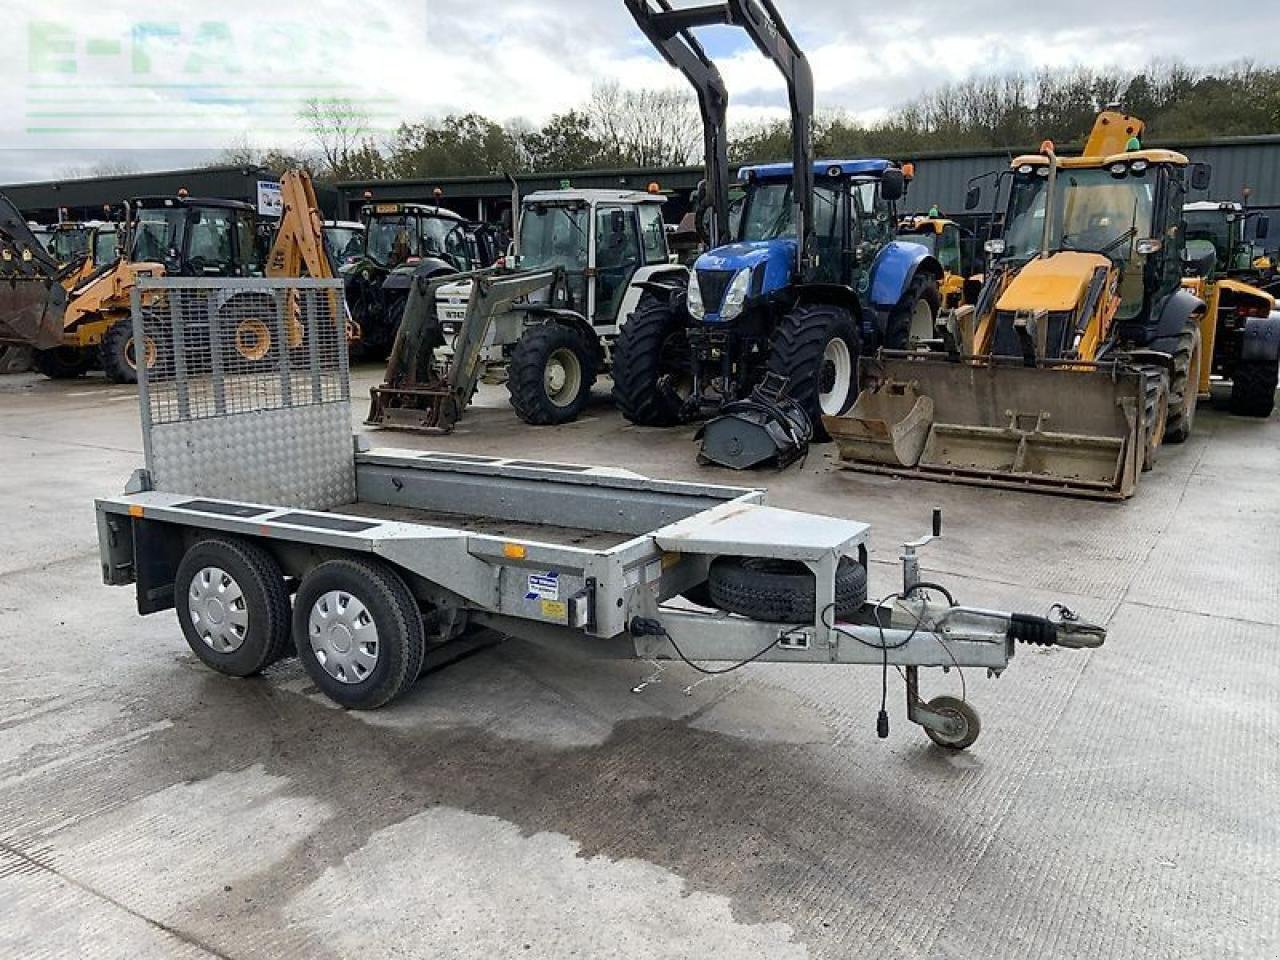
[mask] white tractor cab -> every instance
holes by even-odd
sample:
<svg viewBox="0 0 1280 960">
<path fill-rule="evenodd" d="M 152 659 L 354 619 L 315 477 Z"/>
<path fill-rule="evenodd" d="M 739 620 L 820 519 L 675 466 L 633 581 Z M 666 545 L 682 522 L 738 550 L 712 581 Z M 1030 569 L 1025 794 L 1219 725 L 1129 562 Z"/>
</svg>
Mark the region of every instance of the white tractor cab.
<svg viewBox="0 0 1280 960">
<path fill-rule="evenodd" d="M 483 352 L 484 376 L 490 382 L 507 381 L 513 407 L 525 422 L 540 425 L 573 421 L 585 405 L 597 374 L 609 370 L 613 343 L 647 285 L 662 278 L 687 277 L 687 268 L 671 262 L 662 210 L 665 197 L 655 190 L 565 189 L 533 192 L 522 199 L 519 228 L 503 269 L 522 272 L 560 269 L 564 276 L 492 319 Z M 469 279 L 442 286 L 436 293 L 437 313 L 447 344 L 438 352 L 448 358 L 464 319 L 473 281 Z"/>
</svg>

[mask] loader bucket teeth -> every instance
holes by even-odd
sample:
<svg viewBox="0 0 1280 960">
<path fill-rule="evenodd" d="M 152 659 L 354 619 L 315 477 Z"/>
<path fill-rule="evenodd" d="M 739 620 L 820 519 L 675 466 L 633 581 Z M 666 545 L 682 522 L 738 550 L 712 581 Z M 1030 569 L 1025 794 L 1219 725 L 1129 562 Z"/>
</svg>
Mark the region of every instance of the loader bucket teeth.
<svg viewBox="0 0 1280 960">
<path fill-rule="evenodd" d="M 1106 499 L 1131 497 L 1141 469 L 1145 442 L 1144 373 L 1133 369 L 1082 364 L 1069 366 L 971 365 L 919 356 L 883 359 L 884 378 L 876 389 L 864 391 L 848 414 L 824 419 L 840 450 L 841 467 Z"/>
</svg>

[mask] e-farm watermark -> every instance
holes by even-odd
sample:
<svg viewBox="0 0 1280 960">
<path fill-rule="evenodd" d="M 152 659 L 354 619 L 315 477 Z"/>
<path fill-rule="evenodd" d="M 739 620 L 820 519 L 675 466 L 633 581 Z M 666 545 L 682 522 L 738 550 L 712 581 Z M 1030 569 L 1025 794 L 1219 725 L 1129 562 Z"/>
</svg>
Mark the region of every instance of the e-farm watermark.
<svg viewBox="0 0 1280 960">
<path fill-rule="evenodd" d="M 33 18 L 26 23 L 25 141 L 31 146 L 93 142 L 106 147 L 188 146 L 222 147 L 233 137 L 264 142 L 295 140 L 306 133 L 303 117 L 308 104 L 340 104 L 362 118 L 370 135 L 394 128 L 398 113 L 393 96 L 377 93 L 356 65 L 352 46 L 368 50 L 393 38 L 393 25 L 373 18 L 358 27 L 297 19 L 264 19 L 248 16 L 236 19 L 109 18 L 96 22 Z"/>
</svg>

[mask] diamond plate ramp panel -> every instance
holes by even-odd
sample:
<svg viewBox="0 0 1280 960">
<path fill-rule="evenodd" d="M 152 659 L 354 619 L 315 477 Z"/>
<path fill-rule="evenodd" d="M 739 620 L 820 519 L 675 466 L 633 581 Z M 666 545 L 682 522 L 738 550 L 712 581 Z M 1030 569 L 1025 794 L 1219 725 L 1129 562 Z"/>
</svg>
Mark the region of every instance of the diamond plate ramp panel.
<svg viewBox="0 0 1280 960">
<path fill-rule="evenodd" d="M 355 479 L 350 432 L 351 412 L 347 401 L 276 410 L 267 410 L 175 424 L 159 424 L 152 428 L 152 478 L 156 489 L 206 497 L 242 500 L 311 509 L 328 509 L 355 500 Z"/>
</svg>

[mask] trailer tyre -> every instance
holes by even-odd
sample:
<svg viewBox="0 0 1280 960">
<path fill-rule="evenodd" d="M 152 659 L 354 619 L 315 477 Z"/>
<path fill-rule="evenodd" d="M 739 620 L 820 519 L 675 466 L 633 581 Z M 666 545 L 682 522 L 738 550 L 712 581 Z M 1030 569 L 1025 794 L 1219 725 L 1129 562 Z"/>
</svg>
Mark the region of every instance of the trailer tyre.
<svg viewBox="0 0 1280 960">
<path fill-rule="evenodd" d="M 1164 440 L 1170 443 L 1182 443 L 1190 437 L 1197 407 L 1200 364 L 1202 360 L 1202 349 L 1200 329 L 1200 314 L 1194 314 L 1188 320 L 1179 338 L 1173 357 L 1173 368 L 1170 380 L 1168 410 Z"/>
<path fill-rule="evenodd" d="M 955 734 L 948 734 L 925 727 L 925 732 L 934 743 L 943 748 L 957 751 L 967 749 L 977 740 L 981 730 L 980 718 L 976 710 L 966 701 L 955 697 L 943 695 L 936 697 L 927 704 L 929 709 L 959 723 L 963 729 Z"/>
<path fill-rule="evenodd" d="M 421 671 L 424 653 L 424 629 L 421 611 L 398 572 L 378 561 L 342 557 L 317 566 L 303 580 L 294 601 L 293 638 L 299 659 L 318 689 L 343 708 L 361 710 L 377 709 L 396 698 L 413 684 Z"/>
<path fill-rule="evenodd" d="M 1229 407 L 1230 413 L 1240 416 L 1263 418 L 1269 417 L 1274 410 L 1278 376 L 1277 364 L 1265 362 L 1238 363 L 1233 372 Z"/>
<path fill-rule="evenodd" d="M 825 442 L 830 439 L 823 426 L 822 415 L 841 415 L 853 404 L 858 392 L 858 366 L 860 342 L 855 324 L 849 310 L 830 304 L 800 304 L 781 320 L 772 343 L 768 363 L 769 371 L 787 378 L 790 395 L 808 415 L 813 426 L 815 442 Z"/>
<path fill-rule="evenodd" d="M 789 623 L 813 622 L 815 615 L 816 582 L 812 572 L 800 562 L 770 558 L 718 557 L 710 566 L 708 582 L 711 605 L 716 608 L 766 622 Z M 839 562 L 835 580 L 837 617 L 851 616 L 865 603 L 867 592 L 866 568 L 851 558 L 843 557 Z"/>
<path fill-rule="evenodd" d="M 93 365 L 93 358 L 90 352 L 78 347 L 59 346 L 50 349 L 33 351 L 31 356 L 32 366 L 49 379 L 73 379 L 83 376 Z"/>
<path fill-rule="evenodd" d="M 613 397 L 623 416 L 630 422 L 641 426 L 668 427 L 682 423 L 685 403 L 692 391 L 692 378 L 689 342 L 681 316 L 669 302 L 647 291 L 641 297 L 637 308 L 623 325 L 613 349 Z"/>
<path fill-rule="evenodd" d="M 282 571 L 270 553 L 251 543 L 234 539 L 209 538 L 196 543 L 185 552 L 175 576 L 175 606 L 185 638 L 195 655 L 210 668 L 230 676 L 245 677 L 256 674 L 288 652 L 290 639 L 288 598 Z"/>
<path fill-rule="evenodd" d="M 544 323 L 527 328 L 513 349 L 508 365 L 508 388 L 512 405 L 522 420 L 533 425 L 561 424 L 575 420 L 586 404 L 599 367 L 595 348 L 579 330 L 562 323 Z"/>
</svg>

